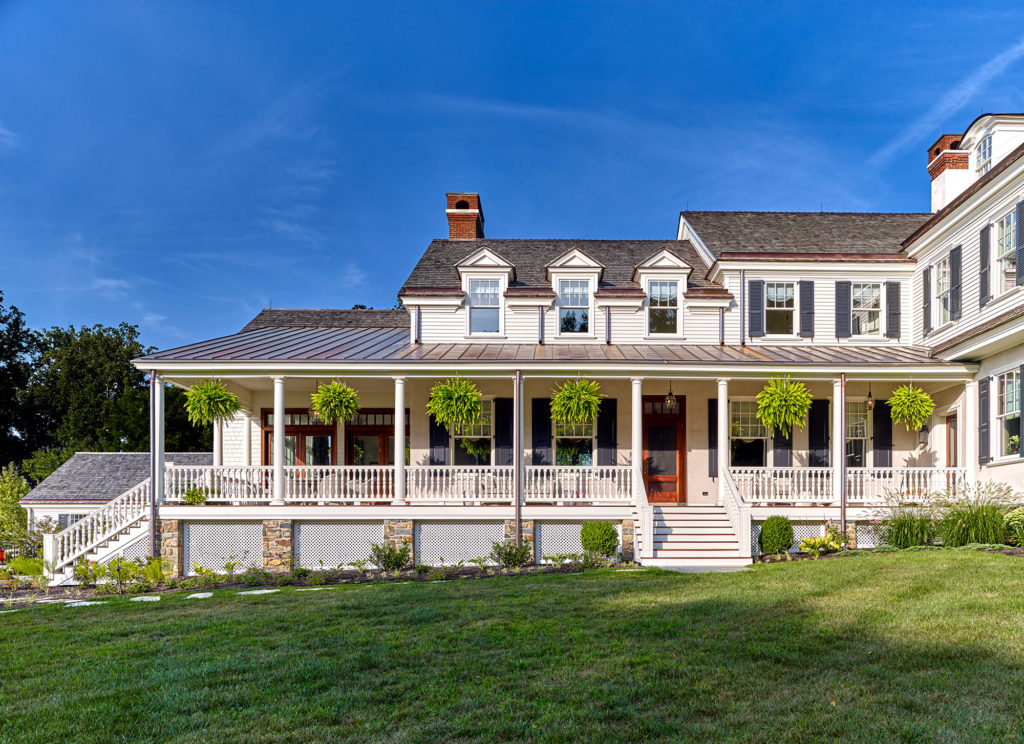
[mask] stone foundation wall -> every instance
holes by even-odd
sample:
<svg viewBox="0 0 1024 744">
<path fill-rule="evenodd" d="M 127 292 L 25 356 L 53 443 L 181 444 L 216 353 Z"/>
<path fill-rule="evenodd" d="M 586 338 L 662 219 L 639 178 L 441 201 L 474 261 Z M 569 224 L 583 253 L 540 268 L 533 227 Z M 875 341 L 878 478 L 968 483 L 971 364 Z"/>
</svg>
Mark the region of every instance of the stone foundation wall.
<svg viewBox="0 0 1024 744">
<path fill-rule="evenodd" d="M 291 571 L 294 561 L 293 523 L 289 520 L 264 520 L 263 525 L 263 566 L 266 570 L 276 573 L 283 573 Z"/>
<path fill-rule="evenodd" d="M 165 571 L 167 578 L 178 578 L 182 576 L 184 571 L 183 560 L 184 556 L 183 531 L 183 523 L 179 520 L 157 520 L 157 535 L 160 552 L 159 557 L 165 565 Z"/>
<path fill-rule="evenodd" d="M 536 533 L 534 520 L 521 520 L 520 527 L 521 541 L 529 544 L 530 548 L 531 562 L 537 563 L 535 540 Z M 505 521 L 505 540 L 509 542 L 515 541 L 515 519 Z"/>
<path fill-rule="evenodd" d="M 415 533 L 414 522 L 411 520 L 386 520 L 384 523 L 384 543 L 399 548 L 408 543 L 410 549 L 408 565 L 413 565 L 415 558 L 415 551 L 414 538 Z"/>
<path fill-rule="evenodd" d="M 635 527 L 634 520 L 622 520 L 621 525 L 621 546 L 622 560 L 627 562 L 635 560 Z"/>
</svg>

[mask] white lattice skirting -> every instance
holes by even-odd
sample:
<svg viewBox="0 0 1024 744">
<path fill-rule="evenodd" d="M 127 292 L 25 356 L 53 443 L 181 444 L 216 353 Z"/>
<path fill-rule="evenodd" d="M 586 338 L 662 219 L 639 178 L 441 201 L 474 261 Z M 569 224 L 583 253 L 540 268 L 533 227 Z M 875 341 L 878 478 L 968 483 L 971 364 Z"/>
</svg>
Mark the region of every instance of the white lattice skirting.
<svg viewBox="0 0 1024 744">
<path fill-rule="evenodd" d="M 793 521 L 794 541 L 789 552 L 799 552 L 800 541 L 806 537 L 824 537 L 826 528 L 824 522 L 797 522 Z M 880 545 L 877 526 L 869 523 L 856 523 L 857 548 L 873 548 Z M 761 555 L 759 542 L 762 522 L 753 522 L 751 532 L 751 547 L 754 555 Z"/>
<path fill-rule="evenodd" d="M 422 521 L 415 524 L 416 563 L 438 565 L 442 562 L 449 564 L 487 556 L 491 553 L 493 543 L 505 541 L 504 521 L 471 521 L 455 522 L 451 521 L 439 522 Z"/>
<path fill-rule="evenodd" d="M 296 522 L 294 528 L 296 564 L 301 567 L 316 570 L 341 567 L 346 569 L 351 561 L 369 559 L 371 544 L 383 542 L 383 521 L 311 521 L 309 522 Z"/>
<path fill-rule="evenodd" d="M 263 560 L 262 533 L 262 522 L 257 521 L 249 522 L 187 522 L 184 526 L 184 570 L 187 575 L 195 575 L 195 565 L 220 572 L 224 572 L 224 565 L 229 561 L 238 561 L 240 570 L 253 566 L 262 566 Z"/>
<path fill-rule="evenodd" d="M 582 521 L 574 521 L 570 522 L 538 522 L 535 527 L 536 543 L 536 554 L 539 562 L 543 562 L 543 555 L 564 554 L 570 553 L 577 554 L 583 552 L 581 537 Z"/>
<path fill-rule="evenodd" d="M 118 557 L 122 557 L 130 561 L 133 561 L 139 558 L 149 558 L 151 554 L 151 541 L 148 532 L 139 536 L 121 550 L 115 552 L 102 560 L 102 563 L 108 563 Z"/>
</svg>

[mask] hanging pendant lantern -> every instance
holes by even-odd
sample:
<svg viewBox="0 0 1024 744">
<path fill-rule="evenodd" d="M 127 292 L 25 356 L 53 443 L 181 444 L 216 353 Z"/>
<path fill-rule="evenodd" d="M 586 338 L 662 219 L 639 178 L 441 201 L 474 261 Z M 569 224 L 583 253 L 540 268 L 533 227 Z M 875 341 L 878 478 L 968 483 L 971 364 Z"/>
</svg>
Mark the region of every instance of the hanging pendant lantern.
<svg viewBox="0 0 1024 744">
<path fill-rule="evenodd" d="M 678 402 L 676 397 L 672 391 L 672 387 L 670 382 L 670 389 L 667 395 L 664 400 L 664 404 L 667 410 L 672 411 L 677 407 Z"/>
<path fill-rule="evenodd" d="M 866 409 L 869 411 L 873 410 L 875 405 L 875 401 L 872 396 L 869 385 L 869 391 L 865 402 L 866 404 Z"/>
</svg>

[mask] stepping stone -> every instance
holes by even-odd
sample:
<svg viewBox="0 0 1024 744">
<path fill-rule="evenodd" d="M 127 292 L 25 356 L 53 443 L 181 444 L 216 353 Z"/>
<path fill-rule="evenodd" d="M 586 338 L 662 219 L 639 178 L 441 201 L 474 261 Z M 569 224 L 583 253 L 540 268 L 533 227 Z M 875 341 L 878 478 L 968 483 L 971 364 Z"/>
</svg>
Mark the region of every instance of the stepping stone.
<svg viewBox="0 0 1024 744">
<path fill-rule="evenodd" d="M 129 601 L 138 602 L 155 602 L 160 601 L 161 597 L 159 596 L 137 596 L 139 597 L 134 597 Z"/>
<path fill-rule="evenodd" d="M 77 601 L 66 604 L 67 607 L 81 607 L 97 605 L 101 605 L 106 603 L 106 601 Z"/>
<path fill-rule="evenodd" d="M 329 587 L 312 587 L 308 588 L 299 588 L 294 591 L 298 592 L 304 592 L 319 591 L 327 589 Z"/>
<path fill-rule="evenodd" d="M 617 569 L 616 572 L 633 572 L 644 571 L 645 569 L 640 568 L 636 568 L 634 569 Z"/>
<path fill-rule="evenodd" d="M 199 593 L 194 593 L 187 596 L 186 599 L 206 599 L 212 597 L 212 592 L 201 592 Z"/>
<path fill-rule="evenodd" d="M 276 593 L 280 591 L 279 589 L 259 589 L 255 590 L 251 590 L 238 592 L 238 594 L 243 595 L 260 595 L 265 594 Z"/>
<path fill-rule="evenodd" d="M 7 609 L 9 610 L 4 610 L 0 611 L 0 614 L 5 614 L 19 611 L 19 609 Z"/>
</svg>

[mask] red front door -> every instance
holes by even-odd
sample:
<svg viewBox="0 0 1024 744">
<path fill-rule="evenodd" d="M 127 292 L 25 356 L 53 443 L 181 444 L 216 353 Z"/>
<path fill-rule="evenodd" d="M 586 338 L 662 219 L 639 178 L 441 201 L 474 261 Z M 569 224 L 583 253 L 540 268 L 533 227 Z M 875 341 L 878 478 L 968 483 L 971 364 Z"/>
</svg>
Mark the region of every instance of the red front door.
<svg viewBox="0 0 1024 744">
<path fill-rule="evenodd" d="M 675 409 L 666 408 L 663 397 L 645 396 L 643 418 L 643 473 L 649 501 L 655 503 L 685 503 L 685 397 L 679 395 Z"/>
</svg>

